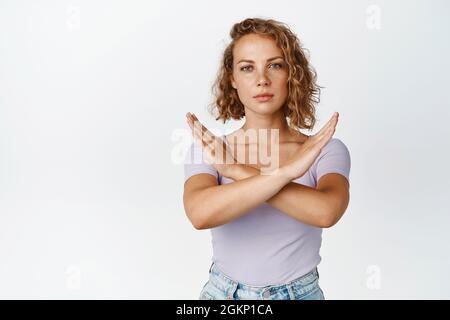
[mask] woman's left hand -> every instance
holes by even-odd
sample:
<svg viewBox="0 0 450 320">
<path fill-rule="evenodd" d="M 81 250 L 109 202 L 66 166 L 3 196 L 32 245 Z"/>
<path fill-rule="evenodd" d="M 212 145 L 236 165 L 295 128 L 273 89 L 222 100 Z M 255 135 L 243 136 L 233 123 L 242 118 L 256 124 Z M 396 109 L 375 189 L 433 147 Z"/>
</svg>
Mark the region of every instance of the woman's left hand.
<svg viewBox="0 0 450 320">
<path fill-rule="evenodd" d="M 234 168 L 238 163 L 234 158 L 227 144 L 220 138 L 214 135 L 204 126 L 201 123 L 195 115 L 188 112 L 186 116 L 188 124 L 191 128 L 193 137 L 202 144 L 204 160 L 215 168 L 222 176 L 231 177 Z"/>
</svg>

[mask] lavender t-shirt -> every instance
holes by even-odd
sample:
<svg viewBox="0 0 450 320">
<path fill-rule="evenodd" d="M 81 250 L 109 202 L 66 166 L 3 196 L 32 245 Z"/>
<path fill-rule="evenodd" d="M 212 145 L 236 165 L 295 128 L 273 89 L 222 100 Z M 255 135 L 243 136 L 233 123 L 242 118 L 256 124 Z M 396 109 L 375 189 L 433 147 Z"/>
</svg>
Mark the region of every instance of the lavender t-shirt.
<svg viewBox="0 0 450 320">
<path fill-rule="evenodd" d="M 282 285 L 301 276 L 315 268 L 321 261 L 320 251 L 323 229 L 303 223 L 275 208 L 265 202 L 242 216 L 223 225 L 211 229 L 213 253 L 212 261 L 216 263 L 217 268 L 236 281 L 253 286 Z M 328 173 L 338 173 L 344 176 L 349 180 L 351 161 L 348 149 L 344 143 L 338 138 L 332 138 L 323 148 L 313 164 L 304 175 L 293 182 L 316 188 L 317 183 L 322 176 Z M 184 181 L 194 175 L 202 173 L 210 174 L 216 177 L 219 185 L 233 183 L 234 180 L 221 176 L 215 168 L 203 160 L 202 155 L 203 150 L 199 141 L 195 139 L 188 150 L 184 165 Z"/>
</svg>

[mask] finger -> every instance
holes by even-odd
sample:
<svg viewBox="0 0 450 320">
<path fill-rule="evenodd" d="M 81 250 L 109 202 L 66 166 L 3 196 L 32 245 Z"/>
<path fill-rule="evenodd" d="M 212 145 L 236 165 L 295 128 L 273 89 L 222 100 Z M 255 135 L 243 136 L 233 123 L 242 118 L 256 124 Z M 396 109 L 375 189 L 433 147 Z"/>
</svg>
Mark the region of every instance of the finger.
<svg viewBox="0 0 450 320">
<path fill-rule="evenodd" d="M 318 140 L 316 146 L 320 147 L 318 148 L 323 148 L 328 142 L 331 138 L 335 132 L 335 125 L 331 126 L 324 132 L 324 133 Z"/>
<path fill-rule="evenodd" d="M 320 141 L 324 139 L 328 140 L 333 134 L 334 134 L 337 122 L 337 119 L 335 119 L 325 131 L 319 135 L 318 140 Z"/>
<path fill-rule="evenodd" d="M 203 138 L 205 129 L 201 122 L 195 119 L 192 114 L 189 114 L 188 116 L 188 120 L 194 129 L 195 133 L 195 135 L 202 136 L 202 140 Z"/>
<path fill-rule="evenodd" d="M 324 133 L 329 127 L 331 123 L 331 118 L 317 133 L 312 136 L 313 137 L 317 137 Z"/>
<path fill-rule="evenodd" d="M 192 136 L 194 137 L 194 123 L 192 119 L 191 114 L 188 112 L 186 115 L 186 119 L 187 123 L 189 126 L 190 127 Z"/>
<path fill-rule="evenodd" d="M 315 134 L 318 135 L 323 134 L 323 131 L 324 133 L 338 116 L 339 115 L 338 112 L 335 112 L 325 125 L 320 129 L 322 130 L 320 130 Z"/>
<path fill-rule="evenodd" d="M 324 137 L 321 142 L 321 148 L 327 144 L 331 139 L 334 133 L 335 133 L 335 129 L 333 129 L 329 131 Z"/>
<path fill-rule="evenodd" d="M 200 123 L 203 134 L 206 136 L 208 142 L 213 140 L 215 136 L 202 124 L 196 116 L 195 114 L 191 114 L 191 116 L 193 120 L 193 122 L 197 122 Z"/>
<path fill-rule="evenodd" d="M 197 140 L 201 140 L 202 146 L 202 147 L 205 151 L 207 153 L 207 157 L 213 162 L 210 164 L 223 164 L 225 158 L 223 154 L 224 152 L 222 148 L 225 148 L 224 143 L 222 139 L 215 137 L 215 139 L 211 141 L 207 140 L 207 138 L 205 138 L 199 133 L 197 133 Z"/>
<path fill-rule="evenodd" d="M 202 132 L 200 123 L 197 120 L 194 125 L 194 136 L 201 144 L 204 149 L 208 148 L 212 150 L 213 150 L 213 147 L 211 142 Z"/>
<path fill-rule="evenodd" d="M 203 149 L 205 153 L 204 156 L 209 164 L 213 165 L 219 163 L 217 158 L 217 154 L 214 149 L 210 144 L 203 142 Z"/>
<path fill-rule="evenodd" d="M 316 135 L 319 136 L 323 135 L 333 124 L 336 120 L 338 118 L 338 114 L 336 111 L 329 120 L 323 127 Z"/>
<path fill-rule="evenodd" d="M 193 130 L 194 136 L 199 142 L 203 143 L 204 136 L 203 136 L 201 128 L 198 122 L 194 123 L 193 124 Z"/>
<path fill-rule="evenodd" d="M 191 130 L 192 135 L 193 133 L 193 126 L 191 121 L 189 121 L 191 120 L 187 118 L 186 121 L 188 125 Z"/>
<path fill-rule="evenodd" d="M 337 123 L 338 119 L 338 113 L 336 112 L 324 127 L 315 135 L 316 139 L 316 140 L 320 140 L 326 135 L 330 132 L 330 130 L 334 129 Z"/>
<path fill-rule="evenodd" d="M 226 155 L 228 147 L 223 139 L 219 138 L 213 134 L 204 126 L 201 123 L 195 115 L 189 113 L 189 120 L 194 123 L 194 127 L 197 126 L 196 135 L 197 139 L 201 141 L 204 148 L 208 148 L 208 151 L 212 153 L 216 159 L 217 163 L 224 163 L 225 159 L 227 159 Z M 229 163 L 234 163 L 231 159 Z"/>
</svg>

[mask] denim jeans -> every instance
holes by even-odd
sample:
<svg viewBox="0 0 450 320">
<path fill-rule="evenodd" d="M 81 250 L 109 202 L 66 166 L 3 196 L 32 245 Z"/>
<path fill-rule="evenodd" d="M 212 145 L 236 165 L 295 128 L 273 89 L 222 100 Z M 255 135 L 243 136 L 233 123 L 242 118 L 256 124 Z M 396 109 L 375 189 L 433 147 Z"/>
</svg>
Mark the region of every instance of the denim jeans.
<svg viewBox="0 0 450 320">
<path fill-rule="evenodd" d="M 209 271 L 209 279 L 203 287 L 199 297 L 200 300 L 325 300 L 324 294 L 319 285 L 319 275 L 317 267 L 306 274 L 283 285 L 252 286 L 235 281 L 218 269 L 213 261 Z"/>
</svg>

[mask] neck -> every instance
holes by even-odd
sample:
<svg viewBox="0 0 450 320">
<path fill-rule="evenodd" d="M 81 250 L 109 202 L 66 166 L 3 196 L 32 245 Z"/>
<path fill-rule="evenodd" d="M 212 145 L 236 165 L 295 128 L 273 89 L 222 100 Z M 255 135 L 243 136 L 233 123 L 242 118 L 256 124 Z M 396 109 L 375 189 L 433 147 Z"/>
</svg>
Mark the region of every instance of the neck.
<svg viewBox="0 0 450 320">
<path fill-rule="evenodd" d="M 255 114 L 247 115 L 246 111 L 246 120 L 244 124 L 241 129 L 244 133 L 248 130 L 254 130 L 259 137 L 260 131 L 265 132 L 269 138 L 272 134 L 277 134 L 270 131 L 274 130 L 278 130 L 279 138 L 279 143 L 281 143 L 292 140 L 293 130 L 289 126 L 286 118 L 280 109 L 278 113 L 271 116 L 261 115 Z"/>
</svg>

